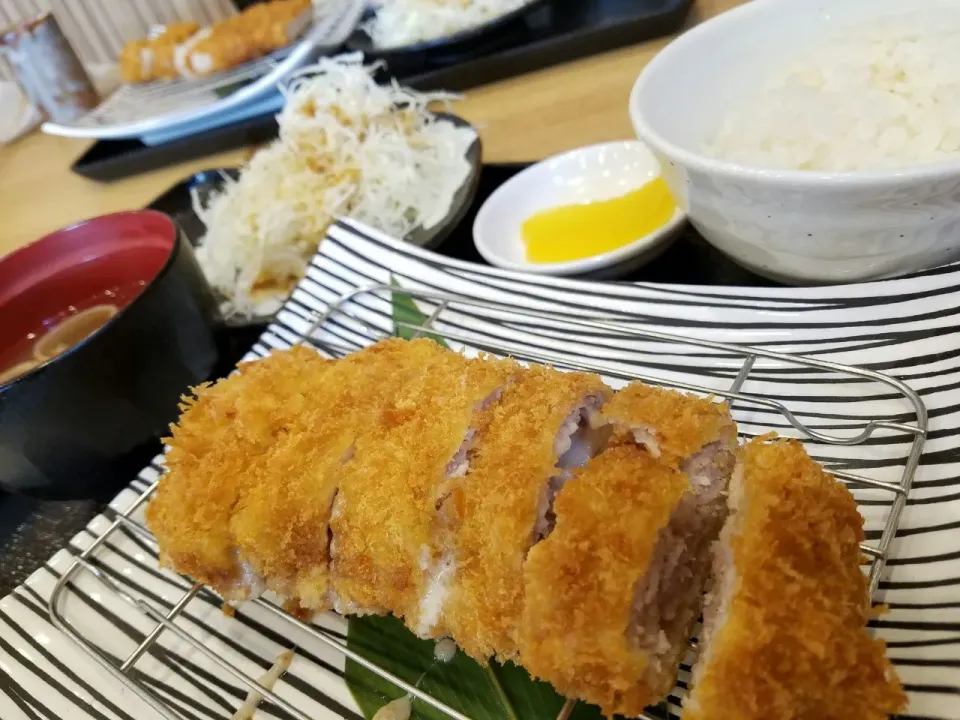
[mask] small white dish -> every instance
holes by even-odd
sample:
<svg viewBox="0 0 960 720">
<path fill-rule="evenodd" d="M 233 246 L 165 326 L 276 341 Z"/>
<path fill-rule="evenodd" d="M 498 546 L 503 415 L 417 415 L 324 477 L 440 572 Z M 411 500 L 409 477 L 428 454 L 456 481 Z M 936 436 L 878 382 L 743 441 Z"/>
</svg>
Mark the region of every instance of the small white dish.
<svg viewBox="0 0 960 720">
<path fill-rule="evenodd" d="M 474 243 L 481 256 L 492 265 L 506 269 L 537 274 L 561 276 L 584 275 L 615 277 L 653 259 L 667 247 L 684 223 L 685 215 L 678 207 L 666 225 L 653 232 L 615 250 L 581 259 L 556 263 L 534 263 L 527 260 L 521 230 L 522 223 L 538 211 L 561 206 L 609 200 L 637 189 L 660 176 L 660 164 L 644 143 L 637 141 L 617 141 L 579 148 L 544 160 L 522 171 L 498 188 L 484 203 L 477 215 L 473 227 Z"/>
</svg>

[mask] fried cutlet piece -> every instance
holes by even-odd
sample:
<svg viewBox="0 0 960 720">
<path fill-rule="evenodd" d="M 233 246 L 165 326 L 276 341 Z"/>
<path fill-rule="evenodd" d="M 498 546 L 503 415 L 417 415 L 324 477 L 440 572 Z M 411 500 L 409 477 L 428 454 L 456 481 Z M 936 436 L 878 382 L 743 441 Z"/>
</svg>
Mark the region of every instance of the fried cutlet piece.
<svg viewBox="0 0 960 720">
<path fill-rule="evenodd" d="M 330 508 L 336 487 L 343 456 L 350 443 L 349 429 L 339 425 L 350 415 L 337 418 L 324 418 L 315 410 L 299 419 L 295 429 L 279 437 L 264 460 L 247 471 L 254 477 L 238 501 L 230 521 L 231 537 L 239 555 L 265 581 L 266 587 L 301 608 L 315 610 L 329 610 L 326 588 L 329 537 L 328 530 Z M 312 421 L 313 427 L 307 430 L 306 425 Z"/>
<path fill-rule="evenodd" d="M 433 358 L 450 352 L 427 338 L 408 342 L 397 339 L 380 342 L 330 365 L 323 376 L 323 388 L 313 396 L 310 411 L 298 417 L 295 426 L 272 447 L 267 462 L 258 469 L 259 475 L 239 501 L 231 521 L 231 530 L 240 555 L 260 574 L 267 579 L 268 587 L 282 596 L 296 601 L 301 608 L 315 611 L 331 609 L 328 580 L 330 510 L 339 485 L 342 464 L 353 451 L 353 445 L 360 431 L 376 419 L 378 411 L 393 399 Z"/>
<path fill-rule="evenodd" d="M 311 20 L 313 7 L 311 0 L 275 0 L 271 2 L 254 5 L 244 11 L 239 17 L 239 23 L 260 54 L 266 54 L 286 47 L 300 35 Z"/>
<path fill-rule="evenodd" d="M 198 23 L 190 21 L 184 21 L 167 24 L 163 30 L 152 42 L 156 45 L 177 45 L 187 40 L 198 32 L 200 28 Z"/>
<path fill-rule="evenodd" d="M 523 569 L 524 605 L 519 635 L 520 663 L 533 675 L 552 684 L 561 694 L 596 704 L 610 718 L 616 713 L 631 717 L 660 700 L 673 688 L 677 668 L 656 667 L 653 649 L 645 646 L 637 632 L 639 590 L 647 577 L 655 573 L 662 585 L 652 590 L 672 601 L 665 576 L 659 574 L 657 546 L 665 543 L 667 529 L 689 489 L 688 479 L 674 467 L 656 460 L 644 449 L 630 443 L 609 447 L 575 474 L 555 500 L 556 527 L 553 533 L 531 550 Z M 685 553 L 685 548 L 675 546 L 670 553 Z M 686 648 L 686 636 L 678 644 Z"/>
<path fill-rule="evenodd" d="M 432 559 L 429 551 L 437 491 L 451 474 L 455 474 L 471 441 L 471 429 L 475 413 L 498 394 L 516 369 L 514 362 L 466 358 L 453 352 L 430 361 L 419 376 L 357 437 L 355 455 L 344 467 L 332 516 L 331 571 L 336 607 L 340 613 L 360 614 L 390 612 L 415 624 L 424 580 Z"/>
<path fill-rule="evenodd" d="M 693 476 L 700 476 L 705 468 L 719 463 L 728 469 L 727 475 L 732 471 L 736 446 L 737 428 L 725 403 L 717 403 L 705 398 L 638 382 L 634 382 L 617 392 L 604 407 L 602 415 L 609 422 L 630 429 L 638 443 L 644 445 L 652 455 L 682 467 Z"/>
<path fill-rule="evenodd" d="M 152 70 L 152 54 L 149 40 L 143 39 L 136 39 L 125 44 L 118 58 L 120 75 L 124 82 L 131 83 L 140 83 L 147 82 L 153 79 Z"/>
<path fill-rule="evenodd" d="M 179 46 L 170 44 L 157 45 L 150 49 L 152 60 L 152 80 L 173 80 L 180 77 L 180 72 L 177 66 L 177 51 Z"/>
<path fill-rule="evenodd" d="M 178 76 L 174 61 L 176 48 L 199 32 L 200 26 L 194 22 L 179 22 L 167 25 L 159 35 L 151 39 L 139 39 L 127 43 L 121 52 L 119 60 L 121 77 L 127 82 L 137 83 L 160 79 L 168 79 Z"/>
<path fill-rule="evenodd" d="M 552 530 L 552 500 L 573 467 L 583 464 L 604 439 L 592 436 L 589 420 L 609 392 L 598 376 L 561 372 L 536 365 L 523 373 L 506 391 L 495 409 L 487 431 L 477 444 L 471 466 L 464 482 L 454 489 L 449 500 L 458 519 L 454 552 L 456 566 L 448 599 L 440 615 L 439 632 L 448 633 L 467 654 L 484 663 L 492 656 L 508 660 L 516 656 L 516 636 L 523 600 L 522 566 L 530 547 Z"/>
<path fill-rule="evenodd" d="M 618 428 L 618 441 L 630 436 L 662 462 L 677 468 L 689 478 L 690 488 L 665 531 L 654 560 L 654 571 L 648 574 L 649 586 L 638 588 L 638 604 L 635 625 L 641 645 L 650 651 L 651 669 L 663 683 L 669 675 L 674 677 L 702 606 L 702 596 L 709 579 L 710 549 L 717 539 L 727 515 L 726 493 L 735 463 L 737 447 L 737 429 L 726 404 L 697 396 L 635 382 L 621 390 L 603 408 L 603 418 Z M 666 642 L 657 642 L 662 633 Z"/>
<path fill-rule="evenodd" d="M 239 14 L 221 21 L 200 33 L 180 47 L 177 52 L 177 67 L 183 76 L 202 76 L 224 71 L 266 54 L 287 46 L 302 32 L 312 17 L 310 0 L 276 0 L 272 2 L 256 4 Z"/>
<path fill-rule="evenodd" d="M 255 43 L 250 36 L 234 26 L 226 24 L 218 24 L 198 34 L 195 38 L 181 46 L 177 51 L 177 66 L 181 76 L 202 76 L 224 71 L 242 64 L 259 56 Z"/>
<path fill-rule="evenodd" d="M 163 33 L 150 42 L 150 47 L 152 54 L 152 79 L 169 80 L 175 79 L 181 75 L 177 63 L 178 50 L 183 44 L 188 43 L 199 34 L 199 26 L 195 23 L 175 23 L 167 26 Z"/>
<path fill-rule="evenodd" d="M 871 638 L 865 627 L 870 615 L 867 580 L 860 566 L 864 524 L 851 493 L 809 457 L 796 441 L 756 439 L 742 448 L 729 497 L 731 515 L 723 531 L 714 562 L 714 584 L 705 613 L 700 659 L 694 669 L 692 692 L 684 699 L 685 720 L 797 720 L 813 718 L 820 720 L 880 720 L 906 708 L 906 699 L 882 641 Z"/>
<path fill-rule="evenodd" d="M 431 522 L 430 541 L 426 549 L 425 574 L 420 580 L 419 596 L 415 607 L 411 605 L 404 611 L 408 626 L 421 638 L 435 638 L 440 636 L 438 625 L 443 608 L 448 597 L 455 564 L 454 546 L 458 522 L 453 495 L 464 481 L 474 457 L 474 450 L 479 439 L 486 431 L 493 417 L 496 406 L 504 391 L 523 371 L 521 365 L 512 363 L 501 363 L 504 382 L 474 413 L 469 430 L 456 456 L 447 466 L 444 480 L 438 486 L 434 494 L 434 514 Z"/>
<path fill-rule="evenodd" d="M 311 409 L 314 396 L 323 391 L 323 377 L 332 362 L 324 359 L 314 350 L 296 346 L 290 350 L 275 352 L 263 360 L 241 364 L 235 374 L 214 384 L 201 386 L 182 402 L 180 419 L 172 428 L 165 461 L 167 469 L 146 512 L 147 523 L 159 543 L 161 565 L 172 568 L 214 588 L 226 598 L 242 599 L 258 592 L 260 583 L 239 559 L 230 528 L 231 513 L 256 474 L 256 465 L 263 462 L 278 440 Z"/>
<path fill-rule="evenodd" d="M 727 405 L 699 396 L 634 382 L 617 392 L 603 408 L 602 417 L 622 432 L 626 431 L 655 457 L 677 467 L 688 476 L 695 491 L 696 511 L 705 523 L 702 541 L 707 547 L 715 541 L 727 516 L 725 494 L 736 460 L 738 430 Z"/>
</svg>

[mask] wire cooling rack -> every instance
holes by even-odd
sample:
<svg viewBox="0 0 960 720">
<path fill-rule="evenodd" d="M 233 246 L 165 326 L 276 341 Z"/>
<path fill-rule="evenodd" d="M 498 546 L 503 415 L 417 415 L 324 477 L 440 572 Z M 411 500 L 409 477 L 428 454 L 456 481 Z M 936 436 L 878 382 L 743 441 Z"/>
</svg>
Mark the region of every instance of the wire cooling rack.
<svg viewBox="0 0 960 720">
<path fill-rule="evenodd" d="M 907 447 L 898 481 L 884 481 L 848 472 L 833 472 L 837 478 L 848 485 L 869 488 L 894 497 L 877 543 L 862 545 L 871 596 L 876 590 L 921 456 L 928 425 L 927 411 L 918 394 L 900 380 L 877 372 L 817 359 L 639 329 L 631 318 L 582 319 L 435 292 L 405 290 L 379 285 L 355 290 L 330 305 L 327 311 L 271 328 L 280 336 L 295 335 L 295 342 L 308 343 L 331 357 L 340 357 L 364 345 L 394 334 L 442 338 L 454 347 L 460 346 L 559 367 L 597 373 L 624 381 L 636 380 L 721 397 L 739 410 L 752 408 L 778 414 L 805 439 L 827 445 L 854 446 L 883 431 L 900 438 Z M 195 584 L 168 610 L 162 610 L 148 600 L 120 587 L 91 560 L 94 554 L 121 528 L 153 540 L 148 530 L 134 518 L 156 489 L 155 482 L 74 561 L 57 583 L 49 601 L 50 618 L 56 626 L 163 717 L 179 720 L 183 717 L 160 696 L 137 680 L 131 671 L 145 653 L 150 653 L 163 633 L 173 634 L 216 666 L 297 720 L 309 720 L 308 716 L 238 667 L 230 658 L 220 656 L 174 621 L 200 593 L 210 592 Z M 883 385 L 902 399 L 904 412 L 896 414 L 911 421 L 867 419 L 845 426 L 843 434 L 827 433 L 807 426 L 784 402 L 742 391 L 759 362 L 775 368 L 792 368 Z M 734 379 L 725 389 L 669 380 L 639 372 L 623 371 L 623 365 L 602 361 L 582 362 L 561 349 L 547 350 L 516 338 L 525 337 L 517 330 L 532 325 L 622 337 L 624 349 L 637 340 L 668 355 L 696 349 L 722 359 Z M 93 575 L 107 588 L 155 623 L 154 628 L 128 657 L 114 657 L 101 650 L 92 638 L 85 637 L 63 612 L 63 601 L 70 592 L 70 585 L 82 572 Z M 263 598 L 251 601 L 294 630 L 302 631 L 454 720 L 469 718 L 347 647 L 342 639 L 318 626 L 305 623 Z M 399 296 L 413 303 L 425 319 L 391 319 L 392 304 Z M 566 720 L 576 703 L 568 700 L 557 720 Z M 665 720 L 661 710 L 651 710 L 644 720 Z"/>
</svg>

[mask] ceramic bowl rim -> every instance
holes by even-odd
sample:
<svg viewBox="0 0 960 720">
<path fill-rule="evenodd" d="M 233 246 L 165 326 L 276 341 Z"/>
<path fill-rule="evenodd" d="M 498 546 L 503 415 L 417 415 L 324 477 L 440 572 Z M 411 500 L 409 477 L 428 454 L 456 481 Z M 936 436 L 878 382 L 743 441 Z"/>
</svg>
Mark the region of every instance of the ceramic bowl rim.
<svg viewBox="0 0 960 720">
<path fill-rule="evenodd" d="M 174 219 L 164 213 L 149 209 L 116 212 L 84 219 L 70 224 L 46 234 L 14 251 L 18 253 L 55 235 L 73 230 L 86 225 L 101 222 L 109 218 L 129 216 L 154 216 L 168 223 L 173 233 L 170 249 L 162 265 L 133 298 L 117 310 L 117 312 L 95 331 L 80 341 L 72 345 L 63 352 L 0 384 L 0 394 L 30 378 L 34 377 L 60 361 L 71 357 L 92 341 L 106 332 L 122 318 L 134 304 L 151 291 L 158 281 L 168 273 L 186 240 L 181 229 Z M 10 255 L 0 258 L 1 263 Z"/>
<path fill-rule="evenodd" d="M 685 148 L 666 139 L 649 125 L 640 109 L 640 97 L 653 77 L 676 55 L 688 50 L 703 38 L 735 29 L 740 21 L 773 6 L 804 2 L 801 0 L 753 0 L 707 20 L 684 32 L 664 48 L 646 65 L 637 78 L 630 93 L 628 110 L 636 134 L 641 141 L 684 166 L 712 175 L 730 179 L 754 181 L 779 186 L 806 188 L 855 186 L 860 189 L 885 189 L 909 182 L 943 179 L 960 175 L 960 156 L 956 159 L 889 170 L 875 170 L 832 172 L 774 169 L 741 164 L 716 158 Z"/>
</svg>

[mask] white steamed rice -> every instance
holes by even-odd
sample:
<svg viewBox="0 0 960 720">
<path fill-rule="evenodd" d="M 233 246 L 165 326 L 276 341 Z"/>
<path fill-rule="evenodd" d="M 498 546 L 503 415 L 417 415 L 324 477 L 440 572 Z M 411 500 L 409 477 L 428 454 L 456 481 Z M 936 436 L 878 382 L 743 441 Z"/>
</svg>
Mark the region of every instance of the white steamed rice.
<svg viewBox="0 0 960 720">
<path fill-rule="evenodd" d="M 532 0 L 374 0 L 371 4 L 376 10 L 375 15 L 363 26 L 377 48 L 388 49 L 438 39 L 471 29 L 514 11 L 528 4 Z"/>
<path fill-rule="evenodd" d="M 809 48 L 805 56 L 776 71 L 762 91 L 728 115 L 706 149 L 709 155 L 742 164 L 769 168 L 837 172 L 900 168 L 960 158 L 960 23 L 954 21 L 951 27 L 906 23 L 902 17 L 836 36 L 822 47 Z"/>
</svg>

